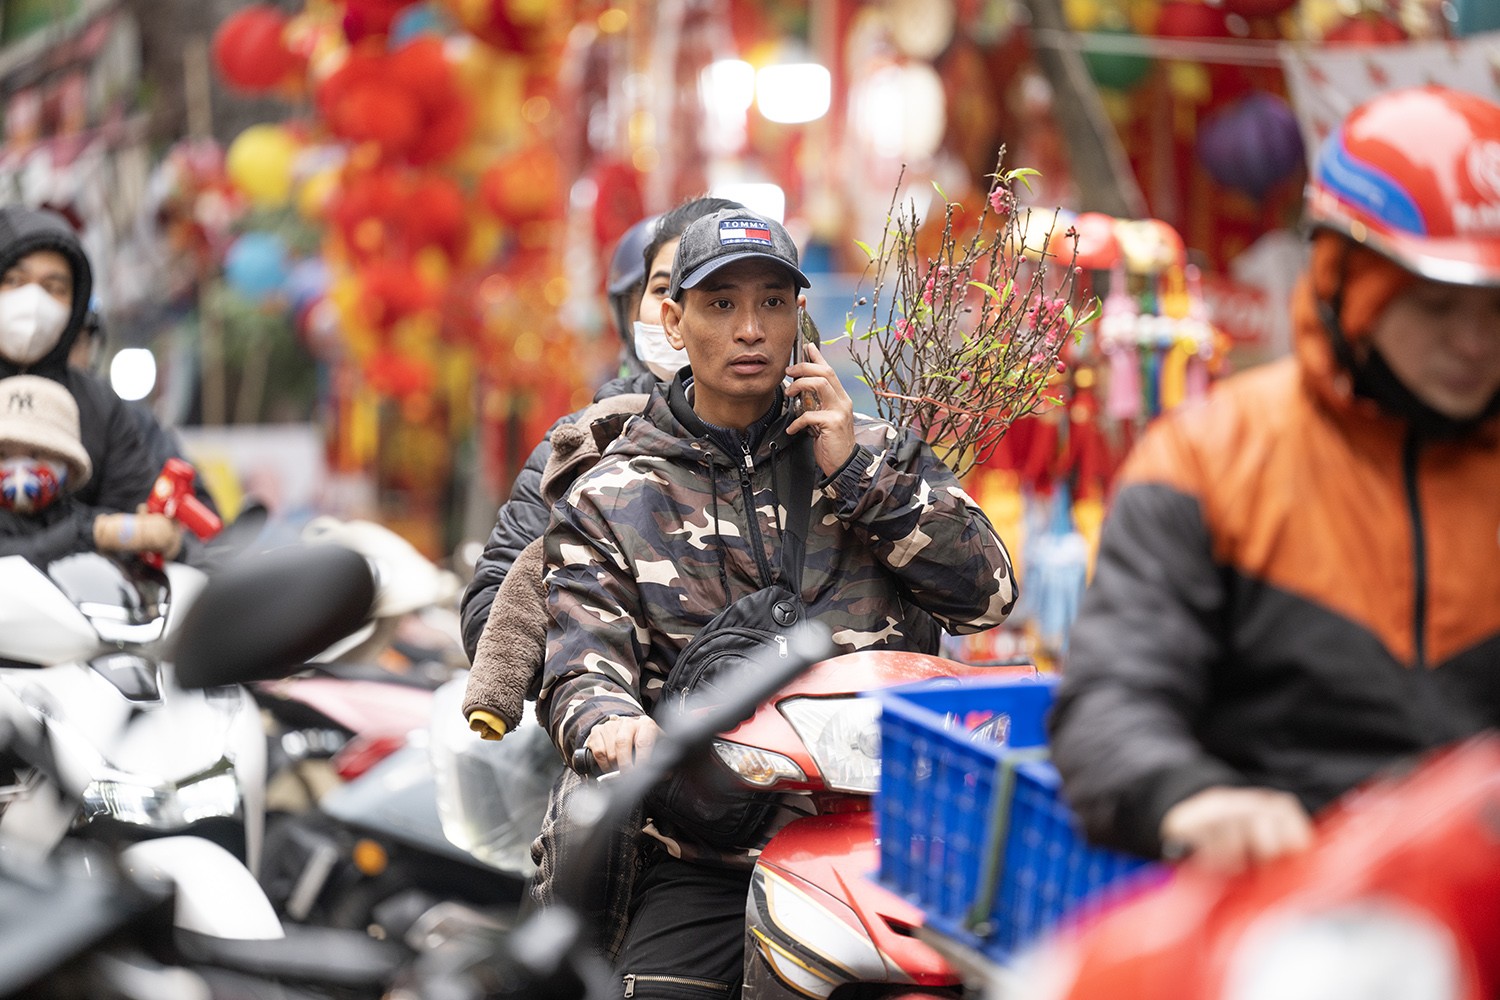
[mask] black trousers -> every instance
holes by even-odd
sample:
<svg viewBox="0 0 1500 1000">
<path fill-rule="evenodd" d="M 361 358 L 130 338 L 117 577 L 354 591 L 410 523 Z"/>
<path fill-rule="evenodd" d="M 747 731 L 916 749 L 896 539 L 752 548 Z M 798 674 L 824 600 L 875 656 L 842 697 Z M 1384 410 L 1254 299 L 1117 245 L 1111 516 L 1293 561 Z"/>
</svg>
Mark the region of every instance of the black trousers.
<svg viewBox="0 0 1500 1000">
<path fill-rule="evenodd" d="M 629 926 L 616 967 L 621 977 L 621 997 L 631 1000 L 721 1000 L 738 998 L 742 986 L 747 897 L 751 872 L 683 862 L 658 849 L 656 858 L 639 880 L 632 899 Z"/>
</svg>

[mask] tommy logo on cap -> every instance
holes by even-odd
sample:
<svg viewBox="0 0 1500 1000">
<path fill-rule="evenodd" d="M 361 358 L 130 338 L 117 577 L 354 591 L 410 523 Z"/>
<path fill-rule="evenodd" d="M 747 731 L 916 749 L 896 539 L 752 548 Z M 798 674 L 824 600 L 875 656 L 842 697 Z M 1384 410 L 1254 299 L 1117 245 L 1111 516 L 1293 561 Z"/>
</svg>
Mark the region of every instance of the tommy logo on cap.
<svg viewBox="0 0 1500 1000">
<path fill-rule="evenodd" d="M 720 245 L 749 243 L 773 247 L 772 231 L 763 221 L 751 219 L 726 219 L 719 222 L 718 232 Z"/>
</svg>

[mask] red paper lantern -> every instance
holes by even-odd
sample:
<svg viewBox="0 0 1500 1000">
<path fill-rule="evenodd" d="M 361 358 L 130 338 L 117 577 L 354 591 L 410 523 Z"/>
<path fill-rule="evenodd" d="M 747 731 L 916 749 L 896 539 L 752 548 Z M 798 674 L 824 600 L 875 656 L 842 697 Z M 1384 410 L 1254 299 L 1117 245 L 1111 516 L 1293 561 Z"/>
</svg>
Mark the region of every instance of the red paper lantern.
<svg viewBox="0 0 1500 1000">
<path fill-rule="evenodd" d="M 413 4 L 417 0 L 345 0 L 345 12 L 342 22 L 344 33 L 352 44 L 372 37 L 383 37 L 389 34 L 392 23 L 403 9 Z"/>
<path fill-rule="evenodd" d="M 212 45 L 214 62 L 224 80 L 233 86 L 249 92 L 261 92 L 271 90 L 291 77 L 300 76 L 306 67 L 303 59 L 288 49 L 284 37 L 287 19 L 278 9 L 266 4 L 253 4 L 238 11 L 223 21 L 215 33 Z"/>
<path fill-rule="evenodd" d="M 1323 40 L 1326 44 L 1355 46 L 1391 44 L 1407 40 L 1407 34 L 1399 25 L 1390 20 L 1375 14 L 1346 18 L 1327 33 Z"/>
<path fill-rule="evenodd" d="M 1247 18 L 1272 17 L 1282 14 L 1297 4 L 1298 0 L 1222 0 L 1221 6 L 1227 13 L 1234 14 Z"/>
<path fill-rule="evenodd" d="M 1049 248 L 1059 262 L 1066 264 L 1072 258 L 1076 266 L 1093 270 L 1109 269 L 1120 258 L 1120 246 L 1114 231 L 1115 220 L 1111 216 L 1096 212 L 1085 212 L 1077 216 L 1070 227 L 1053 233 Z M 1074 260 L 1075 242 L 1077 254 Z M 1069 230 L 1075 235 L 1069 236 Z"/>
<path fill-rule="evenodd" d="M 429 310 L 437 309 L 440 304 L 440 294 L 410 265 L 394 261 L 380 261 L 369 264 L 359 271 L 362 292 L 360 306 L 371 328 L 387 334 L 401 319 Z"/>
<path fill-rule="evenodd" d="M 422 122 L 420 107 L 414 98 L 393 81 L 366 81 L 346 95 L 328 121 L 329 127 L 336 135 L 357 143 L 368 141 L 378 144 L 389 154 L 398 155 L 410 147 L 418 137 Z"/>
<path fill-rule="evenodd" d="M 1227 15 L 1225 9 L 1187 0 L 1170 0 L 1160 8 L 1155 32 L 1157 36 L 1169 38 L 1218 38 L 1227 37 L 1231 34 L 1227 21 Z"/>
<path fill-rule="evenodd" d="M 595 246 L 612 249 L 621 236 L 646 214 L 640 184 L 640 175 L 629 162 L 611 159 L 597 164 L 591 172 L 596 185 L 596 194 L 593 215 Z"/>
<path fill-rule="evenodd" d="M 560 210 L 562 197 L 558 159 L 549 148 L 538 143 L 505 157 L 486 170 L 480 177 L 480 192 L 483 203 L 500 221 L 512 225 L 520 225 L 553 217 Z"/>
<path fill-rule="evenodd" d="M 406 239 L 413 251 L 428 247 L 439 248 L 451 261 L 460 255 L 468 234 L 468 208 L 463 191 L 453 179 L 445 175 L 432 173 L 419 176 L 410 186 L 401 218 Z"/>
<path fill-rule="evenodd" d="M 460 92 L 454 73 L 445 53 L 442 40 L 434 37 L 424 37 L 412 41 L 389 54 L 385 60 L 385 70 L 389 77 L 413 96 L 427 113 L 435 114 L 450 106 L 458 99 Z"/>
<path fill-rule="evenodd" d="M 373 356 L 365 366 L 365 376 L 372 389 L 382 396 L 403 400 L 426 395 L 431 392 L 436 380 L 432 368 L 426 361 L 393 352 L 382 352 Z"/>
<path fill-rule="evenodd" d="M 573 20 L 567 5 L 561 2 L 539 4 L 522 0 L 441 0 L 442 4 L 454 15 L 465 30 L 490 45 L 502 50 L 522 54 L 538 51 L 562 32 Z"/>
</svg>

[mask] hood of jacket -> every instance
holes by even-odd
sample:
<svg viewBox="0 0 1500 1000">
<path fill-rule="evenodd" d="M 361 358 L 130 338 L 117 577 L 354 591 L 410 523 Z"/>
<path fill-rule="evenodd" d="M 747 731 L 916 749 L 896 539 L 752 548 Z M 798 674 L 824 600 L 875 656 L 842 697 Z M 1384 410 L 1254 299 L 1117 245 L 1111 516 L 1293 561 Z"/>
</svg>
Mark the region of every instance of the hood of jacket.
<svg viewBox="0 0 1500 1000">
<path fill-rule="evenodd" d="M 1397 421 L 1445 436 L 1474 433 L 1490 436 L 1500 431 L 1500 415 L 1495 412 L 1500 395 L 1481 418 L 1460 424 L 1439 416 L 1416 399 L 1382 363 L 1358 362 L 1339 353 L 1332 327 L 1336 325 L 1355 356 L 1366 358 L 1368 341 L 1376 320 L 1387 304 L 1416 280 L 1415 276 L 1372 251 L 1347 242 L 1333 233 L 1317 234 L 1308 266 L 1297 282 L 1292 299 L 1293 347 L 1304 388 L 1321 404 L 1342 419 L 1366 421 Z"/>
<path fill-rule="evenodd" d="M 66 369 L 68 355 L 82 328 L 92 294 L 92 271 L 78 234 L 62 216 L 49 210 L 10 205 L 0 208 L 0 275 L 28 254 L 42 249 L 60 252 L 72 265 L 73 287 L 70 318 L 59 340 L 50 352 L 31 365 L 22 367 L 0 357 L 0 378 L 24 372 L 57 376 Z"/>
</svg>

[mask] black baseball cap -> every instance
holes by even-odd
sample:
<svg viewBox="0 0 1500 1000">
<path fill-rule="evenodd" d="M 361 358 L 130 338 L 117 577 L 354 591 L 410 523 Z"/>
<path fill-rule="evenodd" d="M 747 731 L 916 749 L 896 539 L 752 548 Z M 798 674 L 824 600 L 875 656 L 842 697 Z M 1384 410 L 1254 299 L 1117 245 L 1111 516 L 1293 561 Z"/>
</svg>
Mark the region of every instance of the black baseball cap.
<svg viewBox="0 0 1500 1000">
<path fill-rule="evenodd" d="M 790 273 L 797 288 L 810 287 L 810 282 L 800 269 L 797 248 L 784 227 L 779 223 L 742 208 L 731 208 L 722 210 L 694 221 L 684 232 L 675 255 L 668 296 L 678 301 L 682 289 L 695 287 L 710 275 L 729 264 L 753 258 L 765 258 L 780 264 Z"/>
</svg>

